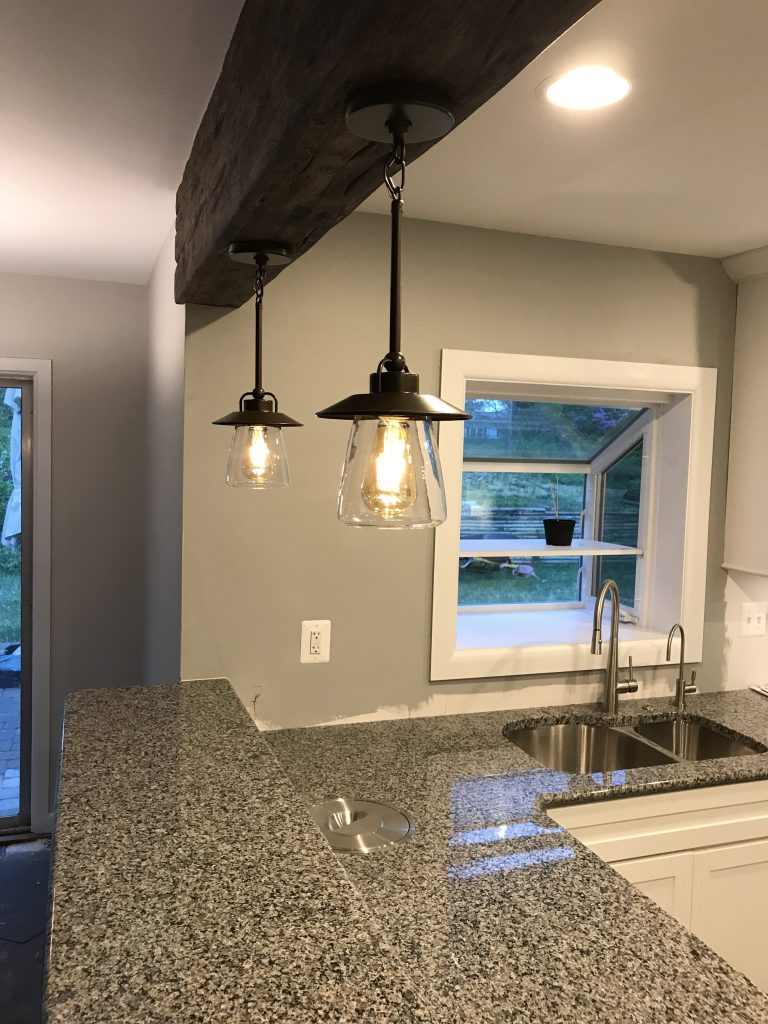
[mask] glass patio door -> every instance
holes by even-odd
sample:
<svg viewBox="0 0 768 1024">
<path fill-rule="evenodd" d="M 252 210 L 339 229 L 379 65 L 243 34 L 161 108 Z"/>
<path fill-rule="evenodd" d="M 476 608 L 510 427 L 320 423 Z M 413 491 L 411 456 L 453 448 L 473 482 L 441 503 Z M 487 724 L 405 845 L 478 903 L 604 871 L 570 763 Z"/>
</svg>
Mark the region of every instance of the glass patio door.
<svg viewBox="0 0 768 1024">
<path fill-rule="evenodd" d="M 31 571 L 32 542 L 31 529 L 31 383 L 24 380 L 0 377 L 0 833 L 28 829 L 30 822 L 31 715 Z"/>
</svg>

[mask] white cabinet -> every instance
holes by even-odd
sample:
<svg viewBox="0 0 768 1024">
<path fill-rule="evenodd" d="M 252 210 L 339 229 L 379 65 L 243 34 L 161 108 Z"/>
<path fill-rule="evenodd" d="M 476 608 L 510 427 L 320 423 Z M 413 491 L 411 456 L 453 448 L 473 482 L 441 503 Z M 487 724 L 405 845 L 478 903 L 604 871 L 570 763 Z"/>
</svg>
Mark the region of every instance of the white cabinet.
<svg viewBox="0 0 768 1024">
<path fill-rule="evenodd" d="M 551 816 L 609 863 L 614 869 L 684 925 L 756 985 L 768 993 L 768 780 L 553 809 Z"/>
<path fill-rule="evenodd" d="M 726 960 L 740 970 L 764 991 L 768 990 L 768 840 L 723 846 L 693 854 L 693 895 L 690 929 Z"/>
<path fill-rule="evenodd" d="M 652 857 L 647 857 L 619 862 L 612 864 L 615 870 L 687 928 L 691 928 L 691 908 L 693 869 L 693 854 L 688 852 Z"/>
</svg>

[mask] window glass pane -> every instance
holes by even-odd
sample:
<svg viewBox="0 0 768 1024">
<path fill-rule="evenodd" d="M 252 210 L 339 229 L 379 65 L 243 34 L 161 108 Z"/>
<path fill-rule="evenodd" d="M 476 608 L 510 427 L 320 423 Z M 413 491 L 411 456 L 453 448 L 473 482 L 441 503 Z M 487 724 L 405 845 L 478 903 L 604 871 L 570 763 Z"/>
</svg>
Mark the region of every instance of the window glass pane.
<svg viewBox="0 0 768 1024">
<path fill-rule="evenodd" d="M 553 490 L 559 493 L 559 517 L 576 519 L 574 538 L 581 537 L 581 514 L 584 508 L 585 474 L 512 473 L 504 472 L 468 472 L 463 472 L 461 537 L 467 539 L 544 539 L 543 518 L 553 515 Z"/>
<path fill-rule="evenodd" d="M 580 602 L 581 558 L 534 558 L 516 559 L 512 557 L 488 559 L 464 558 L 459 559 L 459 606 L 566 603 Z"/>
<path fill-rule="evenodd" d="M 491 459 L 577 460 L 586 462 L 622 431 L 644 410 L 600 406 L 521 401 L 468 397 L 465 409 L 474 417 L 464 425 L 464 458 Z"/>
<path fill-rule="evenodd" d="M 0 522 L 2 529 L 0 540 L 0 672 L 5 667 L 1 662 L 10 645 L 21 643 L 21 410 L 22 392 L 20 388 L 0 388 L 0 471 Z"/>
<path fill-rule="evenodd" d="M 584 474 L 560 474 L 484 472 L 464 472 L 463 479 L 461 537 L 474 540 L 538 540 L 544 538 L 543 518 L 552 514 L 552 489 L 558 484 L 560 517 L 576 519 L 574 537 L 580 537 L 586 478 Z M 536 604 L 579 602 L 581 588 L 581 559 L 577 557 L 557 558 L 517 557 L 512 555 L 498 558 L 459 558 L 459 605 Z"/>
<path fill-rule="evenodd" d="M 21 558 L 22 522 L 22 389 L 13 387 L 0 388 L 0 700 L 0 830 L 4 819 L 13 819 L 21 813 L 21 772 L 23 767 L 21 753 L 22 696 L 21 685 Z"/>
<path fill-rule="evenodd" d="M 604 473 L 604 483 L 601 540 L 633 547 L 638 545 L 643 448 L 642 440 Z M 611 577 L 618 585 L 622 603 L 631 606 L 635 605 L 635 593 L 637 556 L 617 556 L 600 559 L 599 572 L 599 584 Z"/>
</svg>

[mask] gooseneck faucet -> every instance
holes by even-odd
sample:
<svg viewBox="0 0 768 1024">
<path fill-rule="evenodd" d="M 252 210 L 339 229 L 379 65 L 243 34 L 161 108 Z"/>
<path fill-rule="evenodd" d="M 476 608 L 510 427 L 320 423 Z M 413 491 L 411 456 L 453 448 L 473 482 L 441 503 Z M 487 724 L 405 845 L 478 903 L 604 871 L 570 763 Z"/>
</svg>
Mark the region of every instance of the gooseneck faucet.
<svg viewBox="0 0 768 1024">
<path fill-rule="evenodd" d="M 602 585 L 594 605 L 593 626 L 591 649 L 592 655 L 600 655 L 602 651 L 602 620 L 605 600 L 607 595 L 611 595 L 611 613 L 610 636 L 608 644 L 608 657 L 605 670 L 603 707 L 606 712 L 613 715 L 617 713 L 619 694 L 637 692 L 638 683 L 632 678 L 623 682 L 619 681 L 618 635 L 619 625 L 619 609 L 620 599 L 618 587 L 614 580 L 608 579 Z M 630 663 L 630 677 L 632 676 L 631 661 Z"/>
<path fill-rule="evenodd" d="M 692 672 L 691 682 L 687 683 L 685 679 L 685 631 L 681 623 L 675 623 L 668 634 L 666 654 L 667 663 L 671 661 L 672 642 L 677 631 L 680 636 L 680 660 L 674 701 L 674 705 L 679 712 L 685 709 L 685 697 L 689 694 L 694 694 L 698 692 L 695 684 L 696 672 Z"/>
</svg>

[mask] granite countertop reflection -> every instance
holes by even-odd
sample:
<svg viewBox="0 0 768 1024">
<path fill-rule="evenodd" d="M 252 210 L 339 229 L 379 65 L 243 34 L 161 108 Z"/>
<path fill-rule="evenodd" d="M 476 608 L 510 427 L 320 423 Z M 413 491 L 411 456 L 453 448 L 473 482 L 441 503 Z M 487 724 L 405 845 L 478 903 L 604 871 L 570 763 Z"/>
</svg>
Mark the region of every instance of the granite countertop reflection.
<svg viewBox="0 0 768 1024">
<path fill-rule="evenodd" d="M 207 680 L 164 686 L 82 691 L 68 698 L 53 867 L 46 1002 L 48 1024 L 267 1024 L 313 1022 L 582 1024 L 766 1024 L 768 998 L 548 817 L 548 805 L 768 777 L 768 754 L 584 776 L 545 770 L 501 735 L 505 724 L 604 719 L 597 707 L 579 706 L 259 733 L 225 680 Z M 309 816 L 308 803 L 337 795 L 384 801 L 412 815 L 417 829 L 409 841 L 365 855 L 335 855 Z M 768 701 L 748 691 L 692 698 L 689 710 L 768 745 Z M 669 701 L 623 701 L 620 722 L 669 716 Z"/>
<path fill-rule="evenodd" d="M 415 978 L 436 1021 L 614 1024 L 767 1022 L 768 998 L 548 816 L 547 806 L 768 778 L 768 754 L 668 765 L 586 776 L 546 770 L 502 736 L 503 728 L 565 721 L 607 721 L 597 706 L 577 706 L 282 731 L 265 734 L 287 775 L 309 803 L 335 795 L 381 800 L 411 814 L 417 826 L 409 842 L 367 855 L 340 855 L 345 871 Z M 768 744 L 768 701 L 749 690 L 690 698 L 687 711 L 719 723 L 725 731 Z M 669 700 L 624 700 L 612 725 L 670 717 Z"/>
</svg>

